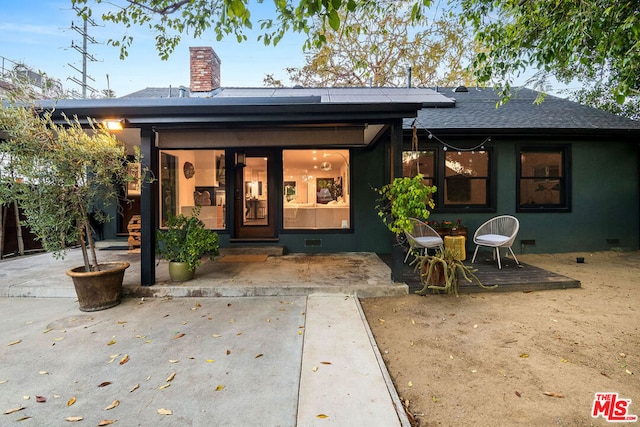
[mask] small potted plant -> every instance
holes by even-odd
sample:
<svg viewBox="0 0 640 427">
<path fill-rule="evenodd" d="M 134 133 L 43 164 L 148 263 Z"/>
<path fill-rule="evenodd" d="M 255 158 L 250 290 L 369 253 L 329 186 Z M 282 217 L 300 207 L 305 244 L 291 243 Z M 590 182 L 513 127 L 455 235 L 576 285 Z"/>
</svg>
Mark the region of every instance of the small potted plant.
<svg viewBox="0 0 640 427">
<path fill-rule="evenodd" d="M 182 282 L 193 278 L 196 268 L 200 266 L 204 255 L 216 256 L 219 252 L 219 235 L 212 230 L 206 228 L 204 222 L 198 218 L 199 209 L 195 209 L 190 217 L 180 214 L 169 218 L 166 224 L 167 230 L 158 230 L 156 238 L 156 253 L 161 258 L 169 261 L 169 273 L 172 281 Z"/>
</svg>

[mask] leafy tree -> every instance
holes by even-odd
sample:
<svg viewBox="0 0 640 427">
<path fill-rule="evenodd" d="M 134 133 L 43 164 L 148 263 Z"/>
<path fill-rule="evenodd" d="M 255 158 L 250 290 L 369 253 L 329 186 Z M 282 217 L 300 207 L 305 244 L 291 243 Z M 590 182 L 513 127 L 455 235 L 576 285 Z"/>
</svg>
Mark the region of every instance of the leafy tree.
<svg viewBox="0 0 640 427">
<path fill-rule="evenodd" d="M 640 83 L 640 15 L 637 1 L 604 0 L 561 1 L 555 0 L 450 0 L 451 4 L 456 4 L 462 21 L 470 21 L 477 40 L 483 47 L 473 63 L 475 74 L 481 84 L 502 82 L 507 96 L 513 82 L 530 69 L 540 70 L 540 81 L 553 76 L 563 83 L 575 80 L 593 88 L 599 84 L 612 88 L 615 100 L 621 104 L 629 96 L 638 94 Z M 128 28 L 135 26 L 146 26 L 155 34 L 157 50 L 162 58 L 168 58 L 180 40 L 182 34 L 191 34 L 195 39 L 211 28 L 219 39 L 232 34 L 240 41 L 246 40 L 245 32 L 253 27 L 250 11 L 250 0 L 110 0 L 112 10 L 102 15 L 103 20 L 121 24 Z M 387 0 L 273 0 L 274 13 L 272 17 L 259 21 L 262 34 L 258 37 L 266 44 L 277 44 L 287 32 L 306 33 L 308 37 L 303 49 L 320 48 L 326 41 L 329 28 L 335 31 L 345 26 L 342 18 L 360 9 L 383 4 Z M 424 15 L 425 9 L 431 5 L 432 0 L 408 0 L 411 17 L 419 21 Z M 92 14 L 92 4 L 103 0 L 71 0 L 85 17 Z M 111 44 L 120 47 L 123 58 L 134 39 L 125 33 L 123 38 L 110 40 Z M 265 0 L 254 0 L 260 4 Z"/>
<path fill-rule="evenodd" d="M 337 30 L 327 29 L 324 33 L 326 42 L 319 46 L 312 46 L 303 68 L 286 68 L 290 81 L 305 86 L 400 86 L 407 84 L 409 65 L 412 73 L 412 84 L 423 86 L 472 84 L 472 78 L 467 68 L 476 52 L 473 36 L 465 28 L 463 24 L 452 18 L 442 18 L 430 20 L 423 16 L 418 18 L 412 16 L 411 0 L 379 0 L 374 3 L 364 4 L 354 12 L 340 12 L 341 27 Z"/>
<path fill-rule="evenodd" d="M 102 20 L 124 25 L 126 29 L 135 26 L 147 26 L 155 35 L 157 51 L 163 59 L 167 59 L 180 41 L 182 33 L 190 34 L 196 39 L 212 28 L 218 40 L 231 34 L 240 42 L 247 39 L 245 32 L 253 28 L 249 6 L 250 0 L 113 0 L 108 3 L 113 8 L 102 15 Z M 323 30 L 328 26 L 337 30 L 340 25 L 340 12 L 353 11 L 360 5 L 371 0 L 273 0 L 275 16 L 260 21 L 260 28 L 264 33 L 259 37 L 266 44 L 277 44 L 287 32 L 291 31 L 310 34 L 307 45 L 320 44 L 325 41 L 321 33 L 311 33 L 311 20 L 317 18 L 321 20 Z M 126 57 L 134 38 L 126 34 L 119 39 L 111 39 L 109 43 L 121 49 L 121 58 Z M 102 0 L 71 0 L 72 4 L 80 9 L 80 14 L 84 17 L 90 17 L 93 11 L 91 3 L 102 3 Z M 431 0 L 417 0 L 428 4 Z M 256 0 L 259 4 L 265 0 Z"/>
<path fill-rule="evenodd" d="M 480 83 L 489 81 L 497 75 L 504 80 L 505 96 L 509 94 L 510 86 L 516 78 L 531 69 L 540 69 L 539 79 L 544 82 L 550 75 L 564 83 L 578 81 L 589 88 L 605 87 L 610 89 L 616 102 L 623 103 L 628 95 L 637 95 L 640 82 L 640 15 L 637 1 L 594 0 L 574 1 L 540 0 L 462 0 L 463 18 L 472 23 L 477 39 L 487 50 L 478 54 L 474 64 Z"/>
</svg>

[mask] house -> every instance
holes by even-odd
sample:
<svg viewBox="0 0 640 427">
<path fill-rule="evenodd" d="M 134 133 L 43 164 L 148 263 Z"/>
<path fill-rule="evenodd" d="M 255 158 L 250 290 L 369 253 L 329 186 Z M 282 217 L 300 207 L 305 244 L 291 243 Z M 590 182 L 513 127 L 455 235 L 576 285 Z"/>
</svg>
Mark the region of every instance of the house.
<svg viewBox="0 0 640 427">
<path fill-rule="evenodd" d="M 542 252 L 589 251 L 618 247 L 637 249 L 639 236 L 638 157 L 639 123 L 553 97 L 538 106 L 532 102 L 537 92 L 523 90 L 507 105 L 496 110 L 496 93 L 488 89 L 362 88 L 224 88 L 220 86 L 220 60 L 210 47 L 191 48 L 191 87 L 148 89 L 117 99 L 87 100 L 62 100 L 55 103 L 56 113 L 121 123 L 125 127 L 118 134 L 127 144 L 140 146 L 144 164 L 158 180 L 129 190 L 130 205 L 122 218 L 103 231 L 107 237 L 125 233 L 130 216 L 141 214 L 141 284 L 151 285 L 155 282 L 154 235 L 171 214 L 189 213 L 199 205 L 201 219 L 220 234 L 221 246 L 278 243 L 292 252 L 329 252 L 362 251 L 394 254 L 394 276 L 402 262 L 402 254 L 375 211 L 377 193 L 373 190 L 404 174 L 421 173 L 438 188 L 433 219 L 460 220 L 472 230 L 496 214 L 516 214 L 522 222 L 516 250 Z"/>
</svg>

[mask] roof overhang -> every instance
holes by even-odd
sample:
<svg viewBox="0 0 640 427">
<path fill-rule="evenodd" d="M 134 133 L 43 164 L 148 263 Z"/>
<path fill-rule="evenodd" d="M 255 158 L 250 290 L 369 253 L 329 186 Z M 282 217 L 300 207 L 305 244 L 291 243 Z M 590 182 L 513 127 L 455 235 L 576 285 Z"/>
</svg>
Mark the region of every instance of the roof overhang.
<svg viewBox="0 0 640 427">
<path fill-rule="evenodd" d="M 228 126 L 247 124 L 279 124 L 356 123 L 386 123 L 398 119 L 416 117 L 418 110 L 422 108 L 422 103 L 413 102 L 389 103 L 321 103 L 319 97 L 299 97 L 271 98 L 186 98 L 75 100 L 44 101 L 39 104 L 41 108 L 54 111 L 53 119 L 62 122 L 64 113 L 67 117 L 78 117 L 82 124 L 88 122 L 87 117 L 100 121 L 112 118 L 125 119 L 130 127 L 150 127 L 165 128 L 169 127 Z"/>
</svg>

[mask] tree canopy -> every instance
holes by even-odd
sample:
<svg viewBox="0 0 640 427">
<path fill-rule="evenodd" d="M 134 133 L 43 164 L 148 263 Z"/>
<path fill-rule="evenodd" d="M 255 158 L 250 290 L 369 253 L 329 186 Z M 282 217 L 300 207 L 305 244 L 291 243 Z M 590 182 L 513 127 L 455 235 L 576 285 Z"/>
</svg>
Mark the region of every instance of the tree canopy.
<svg viewBox="0 0 640 427">
<path fill-rule="evenodd" d="M 562 82 L 577 81 L 584 85 L 595 87 L 601 84 L 611 89 L 617 102 L 622 103 L 629 96 L 637 95 L 640 81 L 640 14 L 637 1 L 602 0 L 565 1 L 551 0 L 449 0 L 459 10 L 460 20 L 471 23 L 476 39 L 483 47 L 473 62 L 473 70 L 480 83 L 502 84 L 507 94 L 511 86 L 531 69 L 539 70 L 541 78 L 552 76 Z M 197 38 L 212 29 L 218 40 L 231 34 L 239 41 L 247 40 L 246 31 L 254 27 L 250 10 L 263 0 L 109 0 L 110 10 L 102 15 L 103 20 L 123 25 L 125 29 L 134 26 L 146 26 L 155 36 L 157 50 L 162 58 L 168 58 L 185 33 Z M 277 44 L 287 32 L 305 33 L 309 36 L 302 49 L 319 48 L 327 41 L 328 30 L 346 28 L 344 17 L 360 9 L 382 4 L 386 0 L 273 0 L 273 16 L 258 20 L 261 33 L 258 38 L 266 44 Z M 407 6 L 412 19 L 420 19 L 432 0 L 411 0 Z M 101 4 L 102 0 L 71 0 L 83 16 L 91 16 L 93 2 Z M 121 57 L 126 56 L 133 39 L 125 30 L 123 37 L 109 41 L 121 49 Z"/>
<path fill-rule="evenodd" d="M 364 6 L 352 12 L 339 12 L 340 20 L 342 24 L 338 30 L 324 29 L 325 43 L 310 48 L 303 68 L 286 68 L 291 82 L 305 86 L 406 86 L 409 79 L 409 67 L 411 67 L 411 85 L 420 86 L 471 85 L 473 81 L 468 66 L 477 50 L 472 35 L 457 18 L 451 17 L 447 10 L 430 10 L 429 17 L 413 18 L 410 0 L 379 0 Z M 264 82 L 268 85 L 281 83 L 268 75 Z"/>
<path fill-rule="evenodd" d="M 638 1 L 595 0 L 575 1 L 540 0 L 462 0 L 463 18 L 472 23 L 477 40 L 487 49 L 476 57 L 474 68 L 480 82 L 486 82 L 496 76 L 501 77 L 507 92 L 514 80 L 531 69 L 537 69 L 542 80 L 551 75 L 564 84 L 576 81 L 587 87 L 606 87 L 612 91 L 613 99 L 622 104 L 628 96 L 638 95 L 640 80 L 640 11 Z"/>
</svg>

